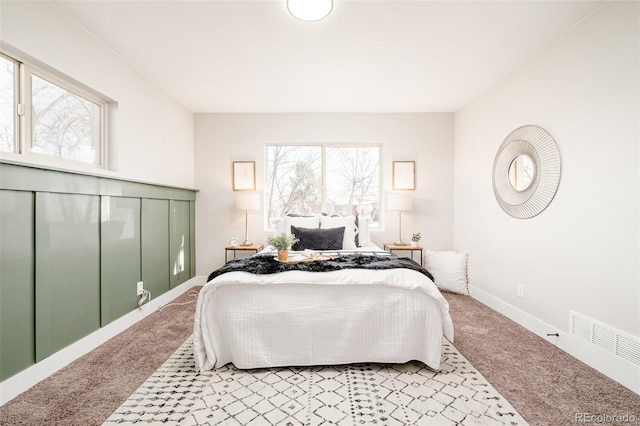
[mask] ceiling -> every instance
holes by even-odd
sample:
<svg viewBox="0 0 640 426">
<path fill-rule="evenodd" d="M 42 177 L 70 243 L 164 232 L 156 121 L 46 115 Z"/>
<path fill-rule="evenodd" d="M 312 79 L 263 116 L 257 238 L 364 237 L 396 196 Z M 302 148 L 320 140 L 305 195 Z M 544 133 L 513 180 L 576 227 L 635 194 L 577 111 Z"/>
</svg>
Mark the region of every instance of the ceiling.
<svg viewBox="0 0 640 426">
<path fill-rule="evenodd" d="M 233 1 L 142 1 L 138 0 L 80 1 L 49 1 L 102 41 L 128 63 L 192 112 L 452 112 L 458 110 L 551 43 L 558 37 L 602 5 L 603 1 L 420 1 L 335 0 L 332 15 L 319 22 L 301 22 L 288 14 L 285 0 Z"/>
</svg>

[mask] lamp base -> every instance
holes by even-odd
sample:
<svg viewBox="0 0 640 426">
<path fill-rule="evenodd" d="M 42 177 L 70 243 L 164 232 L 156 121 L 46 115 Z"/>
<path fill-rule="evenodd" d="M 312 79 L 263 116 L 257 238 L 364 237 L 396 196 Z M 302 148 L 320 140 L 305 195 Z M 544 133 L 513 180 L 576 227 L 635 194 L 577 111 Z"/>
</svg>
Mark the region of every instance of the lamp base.
<svg viewBox="0 0 640 426">
<path fill-rule="evenodd" d="M 253 243 L 247 240 L 246 240 L 239 245 L 244 246 L 248 246 L 253 244 Z"/>
<path fill-rule="evenodd" d="M 404 246 L 409 245 L 408 243 L 401 241 L 403 240 L 399 240 L 395 242 L 394 241 L 394 245 L 399 246 Z"/>
</svg>

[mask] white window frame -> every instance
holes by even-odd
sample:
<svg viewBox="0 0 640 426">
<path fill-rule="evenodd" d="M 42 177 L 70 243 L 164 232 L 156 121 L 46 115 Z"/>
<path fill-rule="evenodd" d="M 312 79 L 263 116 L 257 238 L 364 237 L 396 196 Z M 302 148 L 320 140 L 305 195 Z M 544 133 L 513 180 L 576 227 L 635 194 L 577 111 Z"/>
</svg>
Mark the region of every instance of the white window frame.
<svg viewBox="0 0 640 426">
<path fill-rule="evenodd" d="M 326 179 L 327 175 L 326 158 L 326 152 L 327 148 L 378 148 L 378 209 L 378 213 L 379 221 L 372 225 L 372 228 L 378 230 L 383 228 L 384 219 L 382 206 L 383 204 L 383 172 L 382 168 L 383 154 L 383 143 L 324 143 L 320 142 L 318 143 L 310 143 L 306 144 L 300 143 L 269 143 L 265 145 L 264 154 L 265 161 L 264 176 L 266 189 L 266 178 L 268 170 L 268 153 L 269 147 L 276 146 L 297 146 L 320 147 L 322 162 L 321 169 L 322 177 L 322 208 L 324 208 L 327 198 L 327 184 Z M 265 205 L 263 220 L 265 232 L 271 230 L 268 217 L 265 216 L 268 210 Z"/>
<path fill-rule="evenodd" d="M 14 93 L 15 101 L 14 113 L 15 133 L 14 150 L 13 155 L 23 162 L 38 158 L 47 162 L 71 168 L 82 168 L 107 169 L 108 163 L 107 159 L 108 145 L 107 131 L 108 107 L 112 101 L 68 77 L 54 71 L 44 71 L 42 67 L 30 63 L 0 51 L 0 53 L 4 58 L 16 64 L 14 76 L 16 89 Z M 32 148 L 33 138 L 33 120 L 31 75 L 45 80 L 98 106 L 100 111 L 100 127 L 98 131 L 99 140 L 97 149 L 98 159 L 92 163 L 84 161 L 64 158 L 42 153 L 33 152 Z M 9 154 L 6 150 L 1 154 Z"/>
</svg>

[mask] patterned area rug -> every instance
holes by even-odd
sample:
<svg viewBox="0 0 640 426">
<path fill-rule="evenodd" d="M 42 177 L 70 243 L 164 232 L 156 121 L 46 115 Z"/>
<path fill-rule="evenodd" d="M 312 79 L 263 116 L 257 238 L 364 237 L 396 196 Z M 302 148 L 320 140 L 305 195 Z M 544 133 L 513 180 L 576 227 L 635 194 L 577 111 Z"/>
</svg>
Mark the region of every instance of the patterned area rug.
<svg viewBox="0 0 640 426">
<path fill-rule="evenodd" d="M 286 426 L 311 425 L 527 425 L 525 421 L 513 408 L 449 342 L 444 339 L 441 371 L 435 372 L 419 362 L 400 364 L 355 364 L 351 365 L 240 370 L 231 365 L 208 372 L 195 372 L 191 337 L 124 403 L 107 420 L 104 425 L 126 424 L 233 425 L 281 425 Z"/>
</svg>

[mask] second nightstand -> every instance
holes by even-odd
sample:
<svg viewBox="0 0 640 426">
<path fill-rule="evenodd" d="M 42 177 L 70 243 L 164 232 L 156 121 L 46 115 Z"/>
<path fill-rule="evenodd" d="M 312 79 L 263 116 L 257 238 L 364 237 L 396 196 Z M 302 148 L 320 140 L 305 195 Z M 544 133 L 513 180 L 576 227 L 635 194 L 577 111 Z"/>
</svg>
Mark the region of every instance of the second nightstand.
<svg viewBox="0 0 640 426">
<path fill-rule="evenodd" d="M 263 249 L 263 244 L 252 244 L 251 245 L 247 245 L 225 246 L 225 263 L 229 262 L 228 261 L 228 253 L 233 250 L 233 259 L 235 259 L 238 251 L 255 251 L 256 254 Z"/>
<path fill-rule="evenodd" d="M 390 252 L 397 251 L 411 251 L 411 259 L 413 259 L 414 252 L 419 252 L 420 258 L 420 265 L 423 266 L 423 248 L 419 246 L 403 245 L 398 245 L 391 243 L 385 243 L 383 246 L 384 249 Z"/>
</svg>

